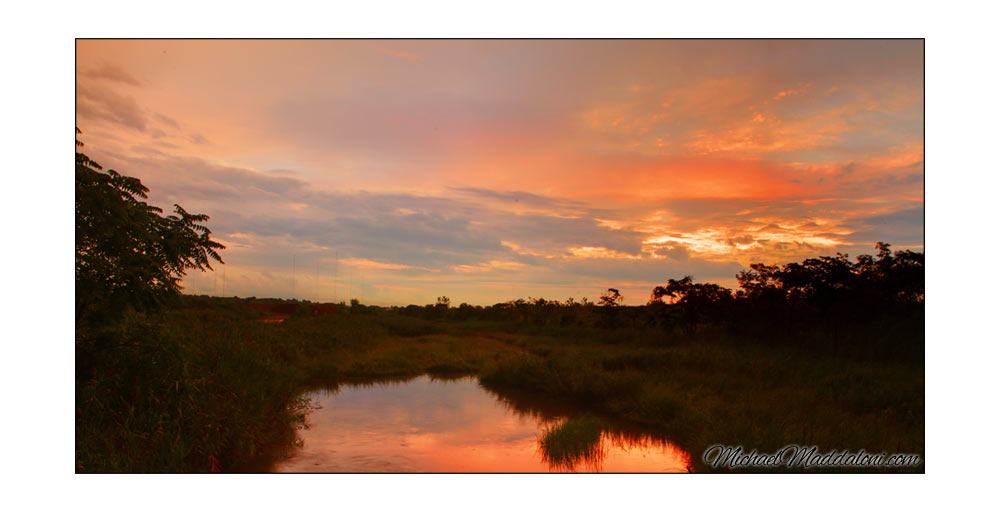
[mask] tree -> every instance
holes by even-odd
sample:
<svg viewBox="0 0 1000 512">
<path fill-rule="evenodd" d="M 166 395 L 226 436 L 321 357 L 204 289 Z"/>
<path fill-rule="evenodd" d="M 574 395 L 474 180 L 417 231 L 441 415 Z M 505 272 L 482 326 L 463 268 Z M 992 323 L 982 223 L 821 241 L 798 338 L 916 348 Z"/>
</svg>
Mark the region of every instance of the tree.
<svg viewBox="0 0 1000 512">
<path fill-rule="evenodd" d="M 623 301 L 623 296 L 620 294 L 618 289 L 609 288 L 606 293 L 599 296 L 599 303 L 601 313 L 601 317 L 605 327 L 614 328 L 618 327 L 619 311 L 619 307 Z"/>
<path fill-rule="evenodd" d="M 889 244 L 879 241 L 875 246 L 877 255 L 861 254 L 853 263 L 846 254 L 839 253 L 781 265 L 752 264 L 750 269 L 737 275 L 741 290 L 737 295 L 743 325 L 763 330 L 785 329 L 786 334 L 796 328 L 821 325 L 835 336 L 846 322 L 868 322 L 880 329 L 890 321 L 897 325 L 905 325 L 905 319 L 921 316 L 924 292 L 924 257 L 922 253 L 910 251 L 892 251 Z"/>
<path fill-rule="evenodd" d="M 728 289 L 712 283 L 693 283 L 692 276 L 687 276 L 680 280 L 669 279 L 667 286 L 656 286 L 652 293 L 650 302 L 661 302 L 664 296 L 676 299 L 676 304 L 680 305 L 697 304 L 712 304 L 724 302 L 732 299 L 732 292 Z"/>
<path fill-rule="evenodd" d="M 858 256 L 853 264 L 846 254 L 806 259 L 801 263 L 790 263 L 781 266 L 773 265 L 753 264 L 750 271 L 741 271 L 737 277 L 743 292 L 741 296 L 756 302 L 769 302 L 774 303 L 788 301 L 794 304 L 809 304 L 825 310 L 833 305 L 861 300 L 866 301 L 862 306 L 868 308 L 893 301 L 902 302 L 918 302 L 922 300 L 924 281 L 924 254 L 911 251 L 891 251 L 889 243 L 877 242 L 877 256 L 867 255 Z"/>
<path fill-rule="evenodd" d="M 605 307 L 610 307 L 619 306 L 623 300 L 623 296 L 619 292 L 619 290 L 613 288 L 609 288 L 606 293 L 599 296 L 599 305 Z"/>
<path fill-rule="evenodd" d="M 704 320 L 724 317 L 729 304 L 733 299 L 733 295 L 730 289 L 711 283 L 694 283 L 691 276 L 686 276 L 679 280 L 669 279 L 666 286 L 656 286 L 651 295 L 650 304 L 662 303 L 664 297 L 669 297 L 676 300 L 675 306 L 680 311 L 685 323 L 684 327 L 689 334 L 693 334 L 697 329 L 698 324 Z"/>
<path fill-rule="evenodd" d="M 162 209 L 145 203 L 148 191 L 139 179 L 122 175 L 111 169 L 106 171 L 83 153 L 76 151 L 75 235 L 76 263 L 76 316 L 78 324 L 92 320 L 113 318 L 130 308 L 139 311 L 154 310 L 181 290 L 180 280 L 189 269 L 212 270 L 211 259 L 224 264 L 218 253 L 224 246 L 210 238 L 211 231 L 201 224 L 209 219 L 207 215 L 189 213 L 175 203 L 173 215 L 162 216 Z M 77 140 L 77 148 L 84 144 Z"/>
</svg>

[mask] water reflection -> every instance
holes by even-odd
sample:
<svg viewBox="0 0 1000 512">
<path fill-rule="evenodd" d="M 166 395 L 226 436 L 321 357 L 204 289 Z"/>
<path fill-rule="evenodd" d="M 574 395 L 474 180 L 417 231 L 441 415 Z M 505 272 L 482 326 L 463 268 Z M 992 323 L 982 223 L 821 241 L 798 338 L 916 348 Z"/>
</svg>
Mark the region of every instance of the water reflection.
<svg viewBox="0 0 1000 512">
<path fill-rule="evenodd" d="M 689 470 L 690 457 L 666 440 L 617 427 L 593 416 L 582 416 L 566 406 L 534 400 L 524 396 L 500 395 L 482 388 L 476 378 L 442 379 L 423 376 L 406 381 L 349 384 L 308 394 L 316 408 L 309 413 L 306 429 L 300 430 L 297 445 L 283 458 L 273 463 L 270 469 L 277 472 L 546 472 L 550 471 L 623 472 L 681 472 Z"/>
</svg>

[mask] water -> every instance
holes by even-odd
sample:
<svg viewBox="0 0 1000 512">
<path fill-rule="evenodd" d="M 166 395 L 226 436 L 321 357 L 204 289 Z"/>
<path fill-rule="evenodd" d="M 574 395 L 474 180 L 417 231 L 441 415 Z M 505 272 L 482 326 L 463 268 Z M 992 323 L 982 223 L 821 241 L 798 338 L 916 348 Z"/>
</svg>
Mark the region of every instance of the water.
<svg viewBox="0 0 1000 512">
<path fill-rule="evenodd" d="M 559 404 L 538 404 L 526 399 L 498 395 L 481 387 L 473 377 L 445 381 L 423 376 L 408 381 L 342 386 L 335 390 L 321 390 L 307 394 L 316 408 L 307 415 L 307 428 L 299 430 L 296 445 L 284 457 L 272 462 L 269 470 L 275 472 L 546 472 L 554 471 L 613 472 L 683 472 L 689 470 L 690 456 L 666 440 L 589 418 L 606 426 L 578 451 L 553 453 L 541 442 L 546 431 L 581 415 Z"/>
</svg>

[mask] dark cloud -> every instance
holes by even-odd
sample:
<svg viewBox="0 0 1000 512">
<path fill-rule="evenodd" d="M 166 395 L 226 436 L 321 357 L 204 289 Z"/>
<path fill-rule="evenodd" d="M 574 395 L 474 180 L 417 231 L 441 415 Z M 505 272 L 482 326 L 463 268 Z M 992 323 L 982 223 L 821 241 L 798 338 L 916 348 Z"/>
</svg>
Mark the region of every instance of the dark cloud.
<svg viewBox="0 0 1000 512">
<path fill-rule="evenodd" d="M 123 174 L 139 177 L 151 190 L 151 197 L 172 197 L 180 200 L 196 200 L 235 201 L 248 207 L 254 207 L 255 203 L 294 198 L 293 192 L 304 194 L 307 187 L 306 182 L 292 177 L 265 173 L 243 168 L 219 166 L 198 158 L 173 156 L 150 148 L 142 148 L 142 156 L 128 157 L 104 157 Z"/>
<path fill-rule="evenodd" d="M 530 250 L 562 253 L 567 246 L 602 246 L 616 251 L 637 254 L 641 248 L 638 233 L 604 228 L 592 219 L 568 219 L 538 215 L 517 215 L 451 199 L 385 194 L 362 193 L 329 195 L 313 193 L 308 197 L 321 199 L 319 213 L 303 213 L 314 216 L 306 219 L 288 213 L 250 216 L 236 215 L 226 219 L 225 230 L 265 236 L 284 236 L 326 247 L 335 247 L 349 255 L 383 262 L 439 268 L 454 265 L 474 265 L 494 259 L 511 260 L 537 265 L 546 259 L 535 256 L 517 254 L 501 243 L 508 241 Z M 286 199 L 295 200 L 297 194 L 289 194 Z"/>
<path fill-rule="evenodd" d="M 111 64 L 103 64 L 105 65 L 82 72 L 82 75 L 90 78 L 115 82 L 138 87 L 144 84 L 120 68 Z"/>
<path fill-rule="evenodd" d="M 924 182 L 924 176 L 923 161 L 901 169 L 895 173 L 882 173 L 859 180 L 841 183 L 829 192 L 840 197 L 848 197 L 861 198 L 875 196 L 884 196 L 904 191 L 920 192 Z"/>
<path fill-rule="evenodd" d="M 922 246 L 924 242 L 924 207 L 921 205 L 884 214 L 856 219 L 848 223 L 849 228 L 855 229 L 853 233 L 845 237 L 846 241 L 859 244 L 869 245 L 879 241 L 885 242 L 895 245 L 912 246 L 917 245 Z"/>
<path fill-rule="evenodd" d="M 202 135 L 197 133 L 193 133 L 188 136 L 188 139 L 193 143 L 201 145 L 206 144 L 210 141 Z"/>
<path fill-rule="evenodd" d="M 177 202 L 194 211 L 209 207 L 215 225 L 223 232 L 246 233 L 264 237 L 285 237 L 322 246 L 343 248 L 345 254 L 384 262 L 420 266 L 474 265 L 484 260 L 517 258 L 526 262 L 533 259 L 513 252 L 501 242 L 507 241 L 529 250 L 563 254 L 568 246 L 594 246 L 634 255 L 641 253 L 643 233 L 602 226 L 593 216 L 570 218 L 537 214 L 517 214 L 470 199 L 390 193 L 319 191 L 287 173 L 266 173 L 240 168 L 214 165 L 200 159 L 171 156 L 146 147 L 142 157 L 117 158 L 111 161 L 127 174 L 139 176 L 152 190 L 151 200 L 165 199 L 164 203 Z M 563 204 L 526 192 L 496 192 L 477 190 L 476 195 L 504 198 L 522 198 L 535 204 Z"/>
<path fill-rule="evenodd" d="M 543 196 L 528 192 L 520 191 L 497 191 L 480 188 L 466 187 L 449 187 L 449 189 L 464 195 L 495 200 L 505 202 L 522 204 L 520 205 L 558 209 L 581 209 L 585 208 L 582 202 L 564 199 L 559 199 Z"/>
<path fill-rule="evenodd" d="M 676 261 L 683 262 L 690 259 L 690 253 L 684 245 L 675 242 L 671 242 L 660 248 L 655 251 L 657 255 L 666 257 Z"/>
<path fill-rule="evenodd" d="M 181 127 L 179 123 L 171 117 L 158 113 L 154 113 L 153 116 L 160 122 L 178 131 Z"/>
<path fill-rule="evenodd" d="M 139 106 L 133 97 L 120 94 L 100 84 L 77 83 L 77 115 L 85 119 L 97 119 L 109 121 L 144 133 L 147 128 L 148 119 L 146 114 Z"/>
<path fill-rule="evenodd" d="M 567 218 L 539 215 L 527 215 L 497 214 L 494 220 L 495 224 L 490 226 L 490 230 L 506 240 L 512 241 L 527 248 L 548 251 L 561 250 L 572 246 L 601 247 L 632 255 L 641 253 L 641 241 L 646 235 L 632 230 L 617 230 L 602 226 L 595 218 Z"/>
</svg>

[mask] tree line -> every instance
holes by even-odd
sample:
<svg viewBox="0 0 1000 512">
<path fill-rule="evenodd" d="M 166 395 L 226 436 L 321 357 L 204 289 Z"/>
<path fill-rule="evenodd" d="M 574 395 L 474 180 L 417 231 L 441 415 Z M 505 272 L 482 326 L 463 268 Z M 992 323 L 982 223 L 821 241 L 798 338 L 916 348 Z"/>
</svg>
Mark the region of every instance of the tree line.
<svg viewBox="0 0 1000 512">
<path fill-rule="evenodd" d="M 518 299 L 483 307 L 464 304 L 452 308 L 446 296 L 433 305 L 396 308 L 400 314 L 432 319 L 495 321 L 523 325 L 596 328 L 614 331 L 657 331 L 690 337 L 716 330 L 775 343 L 831 343 L 843 346 L 877 344 L 875 352 L 903 357 L 922 357 L 924 317 L 924 254 L 910 250 L 892 250 L 889 244 L 880 242 L 875 245 L 876 253 L 857 256 L 853 261 L 843 253 L 779 265 L 754 264 L 736 276 L 739 288 L 734 290 L 712 283 L 696 283 L 692 276 L 667 280 L 665 284 L 654 287 L 646 304 L 641 306 L 622 306 L 623 298 L 618 289 L 610 288 L 595 302 L 570 298 L 564 301 L 536 298 Z"/>
</svg>

